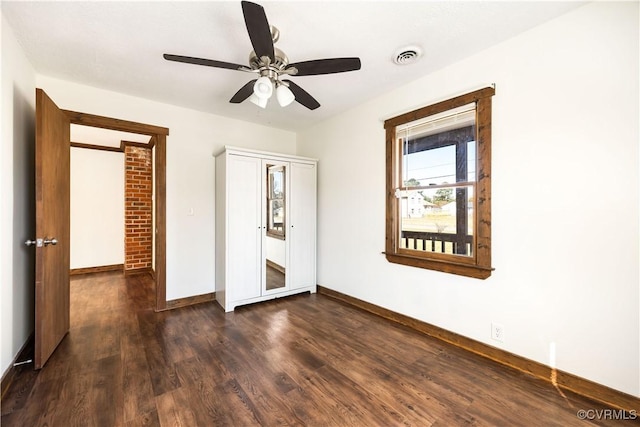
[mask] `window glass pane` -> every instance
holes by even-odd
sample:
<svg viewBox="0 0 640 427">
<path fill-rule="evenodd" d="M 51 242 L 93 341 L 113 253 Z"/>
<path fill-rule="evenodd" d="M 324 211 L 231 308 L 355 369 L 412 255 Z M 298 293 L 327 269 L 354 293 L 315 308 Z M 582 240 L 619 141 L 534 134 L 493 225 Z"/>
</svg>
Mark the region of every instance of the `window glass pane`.
<svg viewBox="0 0 640 427">
<path fill-rule="evenodd" d="M 473 193 L 476 176 L 475 105 L 471 104 L 460 108 L 424 118 L 398 127 L 395 132 L 399 143 L 400 167 L 398 205 L 399 221 L 399 248 L 422 253 L 435 252 L 454 255 L 473 256 L 474 237 L 473 232 L 474 217 L 473 206 Z M 460 186 L 467 183 L 471 185 Z"/>
<path fill-rule="evenodd" d="M 437 114 L 399 126 L 396 131 L 396 139 L 401 142 L 400 165 L 401 177 L 403 186 L 417 186 L 440 185 L 458 182 L 471 182 L 475 180 L 476 158 L 476 145 L 475 141 L 476 123 L 475 104 L 470 104 L 460 108 Z"/>
<path fill-rule="evenodd" d="M 456 154 L 454 145 L 449 145 L 444 147 L 404 154 L 403 170 L 404 171 L 403 182 L 403 186 L 421 186 L 445 184 L 456 182 Z M 408 151 L 407 143 L 405 143 L 404 153 Z"/>
<path fill-rule="evenodd" d="M 458 187 L 440 187 L 436 189 L 412 190 L 403 191 L 398 194 L 398 198 L 400 218 L 399 243 L 399 248 L 427 252 L 435 252 L 468 256 L 473 256 L 473 225 L 474 221 L 473 190 L 473 185 Z"/>
</svg>

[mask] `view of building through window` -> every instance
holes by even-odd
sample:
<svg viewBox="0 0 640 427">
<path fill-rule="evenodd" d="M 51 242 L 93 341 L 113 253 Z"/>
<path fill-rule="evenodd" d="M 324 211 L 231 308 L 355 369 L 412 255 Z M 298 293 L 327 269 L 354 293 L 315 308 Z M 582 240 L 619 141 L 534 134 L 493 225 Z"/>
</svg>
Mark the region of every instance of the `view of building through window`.
<svg viewBox="0 0 640 427">
<path fill-rule="evenodd" d="M 475 117 L 475 105 L 471 104 L 455 111 L 448 111 L 446 116 L 438 115 L 416 123 L 410 123 L 397 129 L 396 140 L 400 146 L 400 154 L 401 189 L 398 196 L 400 219 L 399 240 L 400 248 L 406 249 L 472 256 L 473 237 L 473 199 L 476 168 Z"/>
</svg>

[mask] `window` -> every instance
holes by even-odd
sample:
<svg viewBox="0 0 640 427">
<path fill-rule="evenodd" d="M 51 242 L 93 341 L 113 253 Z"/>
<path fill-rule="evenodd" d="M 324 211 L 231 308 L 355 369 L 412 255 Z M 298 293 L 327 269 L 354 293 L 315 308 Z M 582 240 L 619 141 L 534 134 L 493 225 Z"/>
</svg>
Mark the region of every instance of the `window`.
<svg viewBox="0 0 640 427">
<path fill-rule="evenodd" d="M 435 104 L 386 120 L 386 193 L 386 257 L 390 262 L 484 279 L 491 275 L 491 157 L 491 101 L 496 89 L 488 87 L 483 89 Z"/>
</svg>

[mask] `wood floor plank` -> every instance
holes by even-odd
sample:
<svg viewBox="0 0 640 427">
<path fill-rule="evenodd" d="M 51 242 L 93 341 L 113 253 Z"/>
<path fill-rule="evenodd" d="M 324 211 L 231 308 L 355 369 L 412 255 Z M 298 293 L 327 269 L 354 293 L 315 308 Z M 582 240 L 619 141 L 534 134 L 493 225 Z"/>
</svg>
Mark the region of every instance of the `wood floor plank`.
<svg viewBox="0 0 640 427">
<path fill-rule="evenodd" d="M 138 320 L 140 327 L 140 332 L 144 340 L 144 352 L 146 357 L 148 370 L 151 380 L 154 393 L 157 396 L 180 387 L 179 379 L 175 370 L 175 364 L 170 360 L 166 342 L 172 338 L 164 334 L 164 328 L 166 323 L 167 313 L 155 313 L 149 310 L 138 312 Z"/>
<path fill-rule="evenodd" d="M 156 409 L 148 413 L 141 413 L 135 418 L 126 422 L 125 425 L 127 427 L 161 427 L 159 420 Z"/>
<path fill-rule="evenodd" d="M 206 414 L 211 425 L 232 425 L 225 402 L 226 394 L 219 384 L 225 381 L 226 376 L 216 376 L 212 370 L 203 369 L 203 363 L 196 358 L 183 361 L 178 364 L 177 369 L 183 385 L 190 388 L 194 397 L 198 399 L 201 412 Z"/>
<path fill-rule="evenodd" d="M 302 384 L 305 389 L 316 389 L 316 396 L 322 396 L 334 409 L 334 418 L 338 423 L 334 425 L 351 425 L 355 426 L 374 425 L 403 425 L 404 416 L 386 402 L 379 401 L 371 394 L 337 370 L 329 366 L 325 366 L 317 372 L 306 376 L 306 382 Z M 343 384 L 345 387 L 335 387 L 335 384 Z"/>
<path fill-rule="evenodd" d="M 25 364 L 17 368 L 17 373 L 14 380 L 11 385 L 12 392 L 3 398 L 2 403 L 2 414 L 9 414 L 24 408 L 35 385 L 38 377 L 38 372 L 33 370 L 31 366 Z"/>
<path fill-rule="evenodd" d="M 143 414 L 155 412 L 154 394 L 143 345 L 137 340 L 135 335 L 125 336 L 121 341 L 121 361 L 123 370 L 122 374 L 123 388 L 123 409 L 125 422 L 137 419 L 141 413 Z"/>
<path fill-rule="evenodd" d="M 187 424 L 188 419 L 190 414 L 185 414 L 188 407 L 183 412 L 178 406 L 174 398 L 172 390 L 155 397 L 158 417 L 161 426 L 187 427 L 194 424 Z"/>
<path fill-rule="evenodd" d="M 0 421 L 3 426 L 233 426 L 448 426 L 626 426 L 639 425 L 639 419 L 608 419 L 580 420 L 577 411 L 612 409 L 571 393 L 562 392 L 545 382 L 322 295 L 300 295 L 238 308 L 227 314 L 214 301 L 158 313 L 154 311 L 154 285 L 148 275 L 127 276 L 114 271 L 89 275 L 73 276 L 71 283 L 71 329 L 45 367 L 40 372 L 21 368 L 2 400 Z"/>
<path fill-rule="evenodd" d="M 298 421 L 290 409 L 284 396 L 279 392 L 276 379 L 277 375 L 272 370 L 270 365 L 266 363 L 263 353 L 253 353 L 249 347 L 247 352 L 238 351 L 238 347 L 230 348 L 221 346 L 217 352 L 219 356 L 228 368 L 234 378 L 227 384 L 237 391 L 237 396 L 250 411 L 255 418 L 263 425 L 297 425 Z M 257 358 L 259 363 L 251 363 Z M 236 339 L 240 338 L 236 334 Z"/>
<path fill-rule="evenodd" d="M 10 413 L 5 413 L 4 399 L 1 407 L 2 413 L 2 426 L 22 426 L 53 425 L 51 421 L 55 416 L 56 412 L 64 408 L 59 408 L 60 404 L 60 384 L 57 380 L 39 382 L 33 389 L 24 408 Z"/>
</svg>

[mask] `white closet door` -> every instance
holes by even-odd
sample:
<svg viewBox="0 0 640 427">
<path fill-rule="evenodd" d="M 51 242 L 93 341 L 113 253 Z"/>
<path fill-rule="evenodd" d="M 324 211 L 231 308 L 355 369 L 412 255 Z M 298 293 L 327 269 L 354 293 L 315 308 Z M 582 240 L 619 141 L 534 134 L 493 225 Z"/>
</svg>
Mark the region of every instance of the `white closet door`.
<svg viewBox="0 0 640 427">
<path fill-rule="evenodd" d="M 312 164 L 292 162 L 290 166 L 290 223 L 288 228 L 289 250 L 289 263 L 287 267 L 287 273 L 291 289 L 316 285 L 316 166 Z"/>
<path fill-rule="evenodd" d="M 229 301 L 236 301 L 261 296 L 261 267 L 262 263 L 261 246 L 262 233 L 261 226 L 261 159 L 252 157 L 230 155 L 227 167 L 228 204 L 227 208 L 228 226 L 226 238 L 227 242 L 227 289 Z"/>
</svg>

